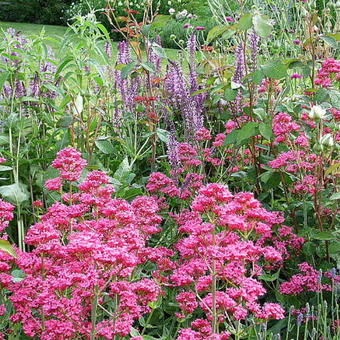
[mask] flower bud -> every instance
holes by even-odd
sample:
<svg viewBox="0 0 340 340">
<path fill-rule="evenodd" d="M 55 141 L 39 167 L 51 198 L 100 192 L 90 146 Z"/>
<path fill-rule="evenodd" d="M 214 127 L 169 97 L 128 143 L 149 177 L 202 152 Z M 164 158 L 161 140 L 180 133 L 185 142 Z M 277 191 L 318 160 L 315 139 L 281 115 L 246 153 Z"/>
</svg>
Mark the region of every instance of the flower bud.
<svg viewBox="0 0 340 340">
<path fill-rule="evenodd" d="M 322 106 L 317 105 L 312 107 L 310 112 L 309 113 L 309 118 L 313 120 L 324 119 L 326 115 L 326 110 L 321 107 Z"/>
<path fill-rule="evenodd" d="M 327 134 L 323 135 L 320 139 L 320 144 L 327 148 L 329 147 L 330 148 L 334 146 L 334 140 L 332 135 L 330 134 Z"/>
</svg>

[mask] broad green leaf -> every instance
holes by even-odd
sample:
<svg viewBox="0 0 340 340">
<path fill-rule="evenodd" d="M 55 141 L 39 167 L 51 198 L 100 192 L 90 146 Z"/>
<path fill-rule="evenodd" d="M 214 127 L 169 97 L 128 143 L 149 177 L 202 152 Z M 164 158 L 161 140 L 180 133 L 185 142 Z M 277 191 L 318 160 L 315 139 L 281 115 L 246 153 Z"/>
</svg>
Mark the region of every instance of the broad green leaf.
<svg viewBox="0 0 340 340">
<path fill-rule="evenodd" d="M 333 255 L 340 254 L 340 242 L 338 241 L 334 241 L 330 243 L 329 247 L 329 251 L 331 255 Z"/>
<path fill-rule="evenodd" d="M 238 30 L 241 31 L 245 31 L 252 27 L 252 14 L 250 13 L 246 13 L 248 14 L 243 15 L 239 21 L 237 25 Z"/>
<path fill-rule="evenodd" d="M 327 93 L 329 93 L 331 103 L 333 107 L 339 110 L 340 110 L 340 92 L 337 90 L 331 90 Z"/>
<path fill-rule="evenodd" d="M 339 42 L 340 40 L 340 32 L 336 33 L 333 33 L 327 34 L 325 35 L 334 39 Z"/>
<path fill-rule="evenodd" d="M 340 174 L 340 162 L 336 163 L 331 166 L 326 170 L 325 175 L 326 176 L 328 176 L 330 174 Z"/>
<path fill-rule="evenodd" d="M 144 62 L 146 63 L 141 63 L 141 66 L 146 70 L 152 73 L 155 73 L 156 71 L 155 67 L 152 63 L 148 62 Z"/>
<path fill-rule="evenodd" d="M 333 240 L 334 238 L 334 234 L 333 236 L 332 232 L 327 231 L 323 231 L 321 232 L 315 232 L 312 234 L 312 238 L 318 240 Z"/>
<path fill-rule="evenodd" d="M 26 276 L 26 275 L 23 271 L 19 269 L 16 269 L 11 272 L 12 280 L 14 282 L 19 282 L 23 280 Z"/>
<path fill-rule="evenodd" d="M 235 144 L 237 142 L 238 134 L 238 130 L 233 130 L 232 132 L 228 134 L 224 142 L 224 145 L 233 144 Z"/>
<path fill-rule="evenodd" d="M 280 61 L 273 61 L 275 62 L 270 62 L 262 67 L 263 72 L 265 75 L 266 76 L 273 79 L 281 79 L 287 76 L 287 66 L 285 65 Z"/>
<path fill-rule="evenodd" d="M 268 140 L 270 140 L 273 134 L 272 129 L 272 127 L 270 123 L 261 123 L 259 126 L 259 130 L 262 136 Z"/>
<path fill-rule="evenodd" d="M 12 167 L 0 165 L 0 172 L 9 171 L 13 169 Z"/>
<path fill-rule="evenodd" d="M 317 91 L 314 98 L 316 102 L 320 104 L 326 102 L 328 102 L 330 98 L 329 99 L 329 94 L 327 90 L 323 88 L 322 88 L 318 90 Z"/>
<path fill-rule="evenodd" d="M 161 46 L 154 44 L 152 47 L 152 51 L 158 56 L 162 58 L 167 58 L 166 52 L 165 51 Z"/>
<path fill-rule="evenodd" d="M 132 62 L 128 64 L 123 67 L 121 71 L 121 77 L 124 79 L 126 79 L 129 75 L 134 69 L 136 66 L 136 62 Z"/>
<path fill-rule="evenodd" d="M 237 142 L 239 143 L 246 139 L 256 135 L 257 133 L 256 128 L 258 125 L 258 123 L 254 122 L 248 122 L 238 131 Z"/>
<path fill-rule="evenodd" d="M 13 184 L 0 187 L 0 193 L 4 199 L 16 205 L 19 205 L 26 201 L 29 197 L 29 194 L 24 184 L 20 183 L 15 183 Z"/>
<path fill-rule="evenodd" d="M 260 276 L 259 275 L 259 279 L 262 279 L 260 280 L 271 282 L 277 280 L 279 276 L 280 270 L 279 271 L 271 275 L 269 274 L 264 274 Z"/>
<path fill-rule="evenodd" d="M 169 132 L 163 129 L 157 128 L 156 132 L 159 139 L 165 143 L 167 143 L 169 140 Z"/>
<path fill-rule="evenodd" d="M 130 331 L 130 335 L 134 337 L 140 336 L 140 334 L 138 330 L 132 327 Z"/>
<path fill-rule="evenodd" d="M 253 18 L 253 22 L 255 31 L 260 37 L 264 38 L 269 36 L 270 35 L 273 28 L 273 27 L 269 21 L 269 18 L 266 16 L 258 14 L 256 14 Z"/>
<path fill-rule="evenodd" d="M 119 181 L 124 187 L 125 184 L 125 186 L 131 183 L 135 176 L 136 175 L 131 172 L 132 168 L 129 162 L 128 157 L 126 157 L 120 164 L 117 169 L 113 177 Z"/>
<path fill-rule="evenodd" d="M 238 91 L 234 90 L 230 88 L 227 88 L 224 92 L 224 99 L 228 101 L 232 101 L 236 98 L 237 94 Z"/>
<path fill-rule="evenodd" d="M 106 154 L 110 154 L 114 153 L 115 150 L 112 144 L 109 140 L 105 139 L 99 139 L 95 141 L 95 144 L 100 151 Z"/>
<path fill-rule="evenodd" d="M 322 35 L 320 38 L 324 41 L 329 45 L 334 48 L 337 49 L 338 45 L 338 44 L 337 40 L 333 37 L 328 35 Z"/>
<path fill-rule="evenodd" d="M 265 77 L 265 76 L 262 70 L 260 69 L 257 70 L 251 74 L 251 77 L 253 81 L 256 85 L 260 85 L 262 81 Z"/>
<path fill-rule="evenodd" d="M 330 200 L 339 200 L 340 198 L 340 192 L 336 193 L 334 193 L 330 198 Z"/>
<path fill-rule="evenodd" d="M 16 253 L 12 245 L 6 240 L 1 239 L 0 242 L 0 250 L 4 251 L 5 252 L 14 257 L 17 257 Z"/>
<path fill-rule="evenodd" d="M 229 27 L 228 25 L 220 25 L 213 27 L 209 32 L 207 38 L 207 42 L 208 44 L 214 40 L 219 37 L 230 28 Z"/>
<path fill-rule="evenodd" d="M 78 94 L 73 104 L 72 110 L 75 115 L 80 114 L 82 113 L 84 105 L 83 101 L 83 97 L 79 94 Z"/>
</svg>

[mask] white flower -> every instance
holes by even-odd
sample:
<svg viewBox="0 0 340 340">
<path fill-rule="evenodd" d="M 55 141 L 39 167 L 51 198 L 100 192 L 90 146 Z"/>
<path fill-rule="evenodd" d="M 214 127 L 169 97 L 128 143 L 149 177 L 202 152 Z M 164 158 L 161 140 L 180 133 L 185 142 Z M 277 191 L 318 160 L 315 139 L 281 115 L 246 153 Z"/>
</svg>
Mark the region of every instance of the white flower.
<svg viewBox="0 0 340 340">
<path fill-rule="evenodd" d="M 316 105 L 312 107 L 310 112 L 309 113 L 309 118 L 313 120 L 322 119 L 324 119 L 326 115 L 326 110 L 321 107 L 322 106 Z"/>
<path fill-rule="evenodd" d="M 330 134 L 327 134 L 323 135 L 320 139 L 320 144 L 325 147 L 327 148 L 328 147 L 333 147 L 334 145 L 334 140 L 332 135 Z"/>
<path fill-rule="evenodd" d="M 177 11 L 173 8 L 170 8 L 169 10 L 169 14 L 172 15 Z"/>
</svg>

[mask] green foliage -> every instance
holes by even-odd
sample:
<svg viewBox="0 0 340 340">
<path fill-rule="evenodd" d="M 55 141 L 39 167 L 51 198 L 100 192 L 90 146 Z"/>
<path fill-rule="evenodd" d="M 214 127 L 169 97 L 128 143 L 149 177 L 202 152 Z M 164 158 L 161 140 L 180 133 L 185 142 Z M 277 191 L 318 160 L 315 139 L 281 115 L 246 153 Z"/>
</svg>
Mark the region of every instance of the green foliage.
<svg viewBox="0 0 340 340">
<path fill-rule="evenodd" d="M 1 6 L 0 17 L 0 21 L 24 22 L 35 23 L 39 23 L 55 25 L 62 24 L 64 21 L 63 17 L 64 15 L 64 11 L 72 2 L 72 0 L 49 0 L 45 1 L 33 0 L 13 0 L 2 2 Z"/>
</svg>

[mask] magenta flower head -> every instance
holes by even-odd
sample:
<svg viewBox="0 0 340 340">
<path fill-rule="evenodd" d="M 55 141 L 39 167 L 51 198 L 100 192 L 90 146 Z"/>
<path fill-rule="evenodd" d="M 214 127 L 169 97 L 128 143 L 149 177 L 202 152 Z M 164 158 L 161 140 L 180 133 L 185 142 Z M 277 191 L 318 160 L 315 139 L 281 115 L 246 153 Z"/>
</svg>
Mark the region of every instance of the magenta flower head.
<svg viewBox="0 0 340 340">
<path fill-rule="evenodd" d="M 191 28 L 192 27 L 190 23 L 185 23 L 187 24 L 184 24 L 183 28 L 186 29 Z"/>
<path fill-rule="evenodd" d="M 300 45 L 301 44 L 301 40 L 297 39 L 293 40 L 293 43 L 297 45 Z"/>
<path fill-rule="evenodd" d="M 6 158 L 0 157 L 0 164 L 3 163 L 5 163 L 7 161 Z"/>
<path fill-rule="evenodd" d="M 194 28 L 196 29 L 194 30 L 201 31 L 202 31 L 206 29 L 206 27 L 202 26 L 198 26 Z"/>
<path fill-rule="evenodd" d="M 227 16 L 226 19 L 227 22 L 233 22 L 236 20 L 230 16 Z"/>
<path fill-rule="evenodd" d="M 291 77 L 291 79 L 301 79 L 302 77 L 302 75 L 298 73 L 294 73 Z"/>
</svg>

